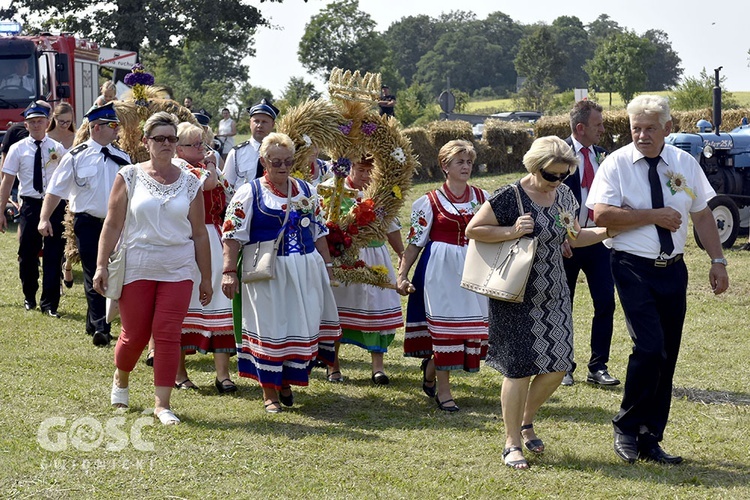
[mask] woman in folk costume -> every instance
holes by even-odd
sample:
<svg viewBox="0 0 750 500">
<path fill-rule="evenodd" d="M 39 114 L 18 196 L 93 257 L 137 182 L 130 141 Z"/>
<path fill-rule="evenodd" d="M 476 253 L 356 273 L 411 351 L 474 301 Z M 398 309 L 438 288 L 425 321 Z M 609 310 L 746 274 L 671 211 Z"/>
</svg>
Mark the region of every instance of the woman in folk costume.
<svg viewBox="0 0 750 500">
<path fill-rule="evenodd" d="M 470 141 L 454 140 L 445 144 L 439 151 L 439 163 L 447 179 L 441 188 L 431 191 L 414 202 L 412 209 L 411 227 L 407 238 L 408 246 L 399 267 L 398 286 L 402 293 L 414 290 L 408 301 L 406 330 L 404 345 L 405 356 L 422 357 L 423 389 L 428 396 L 434 397 L 439 409 L 449 412 L 459 411 L 459 407 L 453 399 L 449 379 L 451 370 L 478 371 L 487 349 L 488 327 L 488 298 L 460 287 L 468 241 L 465 234 L 466 226 L 488 196 L 485 191 L 468 184 L 476 154 Z M 422 254 L 411 282 L 406 277 L 421 251 Z"/>
<path fill-rule="evenodd" d="M 330 286 L 332 267 L 326 238 L 327 230 L 322 217 L 315 189 L 306 182 L 290 177 L 295 148 L 290 138 L 284 134 L 272 133 L 263 140 L 259 153 L 265 172 L 264 176 L 243 185 L 238 189 L 228 207 L 223 229 L 224 253 L 222 290 L 229 299 L 240 293 L 242 304 L 241 348 L 238 353 L 238 368 L 241 376 L 256 379 L 262 387 L 265 410 L 270 413 L 280 413 L 282 405 L 293 406 L 291 385 L 308 386 L 309 371 L 318 353 L 318 341 L 338 342 L 341 332 L 336 305 Z M 241 282 L 242 270 L 237 267 L 238 254 L 243 245 L 276 239 L 283 231 L 283 239 L 276 258 L 274 278 L 246 283 Z"/>
<path fill-rule="evenodd" d="M 404 325 L 399 295 L 395 290 L 364 284 L 351 284 L 346 286 L 335 287 L 333 291 L 337 304 L 342 330 L 342 343 L 356 345 L 370 351 L 372 362 L 372 382 L 378 385 L 385 385 L 389 383 L 389 377 L 385 374 L 383 358 L 395 336 L 396 330 Z M 391 282 L 395 281 L 395 273 L 385 241 L 373 241 L 366 247 L 359 250 L 359 258 L 368 266 L 381 266 L 387 269 Z M 345 187 L 358 191 L 358 202 L 362 201 L 364 189 L 369 185 L 371 173 L 374 167 L 373 156 L 366 156 L 352 166 L 351 172 L 345 181 Z M 400 232 L 400 225 L 397 220 L 393 220 L 388 228 L 387 239 L 396 254 L 401 258 L 404 252 L 404 248 Z M 337 344 L 336 349 L 336 359 L 328 380 L 336 380 L 337 373 L 341 378 Z M 342 211 L 348 211 L 355 202 L 345 197 L 342 203 Z"/>
</svg>

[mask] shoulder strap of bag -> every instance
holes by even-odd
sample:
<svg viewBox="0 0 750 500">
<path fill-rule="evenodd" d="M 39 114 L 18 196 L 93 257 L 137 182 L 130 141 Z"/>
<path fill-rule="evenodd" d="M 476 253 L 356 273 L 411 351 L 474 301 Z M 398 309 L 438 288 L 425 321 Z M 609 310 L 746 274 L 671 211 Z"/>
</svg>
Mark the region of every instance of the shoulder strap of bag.
<svg viewBox="0 0 750 500">
<path fill-rule="evenodd" d="M 514 190 L 518 206 L 519 212 L 520 215 L 523 216 L 525 212 L 522 203 L 518 186 L 514 183 L 515 184 L 511 184 L 511 186 Z"/>
<path fill-rule="evenodd" d="M 131 202 L 134 192 L 137 180 L 138 174 L 138 169 L 140 169 L 139 163 L 134 166 L 134 173 L 132 181 L 130 187 L 127 192 L 128 197 L 126 210 L 126 214 L 122 233 L 121 238 L 121 245 L 124 245 L 129 235 L 129 230 L 128 223 L 130 219 L 130 210 Z"/>
</svg>

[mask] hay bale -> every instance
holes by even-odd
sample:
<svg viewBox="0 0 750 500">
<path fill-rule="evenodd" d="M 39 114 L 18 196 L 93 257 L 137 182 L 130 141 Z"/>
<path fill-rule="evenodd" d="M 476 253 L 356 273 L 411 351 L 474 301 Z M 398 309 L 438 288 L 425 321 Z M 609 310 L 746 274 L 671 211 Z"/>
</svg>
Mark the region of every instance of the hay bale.
<svg viewBox="0 0 750 500">
<path fill-rule="evenodd" d="M 415 171 L 415 177 L 422 180 L 433 179 L 439 174 L 437 157 L 438 151 L 431 139 L 430 135 L 426 129 L 422 127 L 414 127 L 403 130 L 402 134 L 408 138 L 411 143 L 412 151 L 421 165 Z"/>
<path fill-rule="evenodd" d="M 429 123 L 428 129 L 433 143 L 438 150 L 449 141 L 459 139 L 466 140 L 471 142 L 475 141 L 473 134 L 472 126 L 469 122 L 463 121 L 437 121 Z"/>
</svg>

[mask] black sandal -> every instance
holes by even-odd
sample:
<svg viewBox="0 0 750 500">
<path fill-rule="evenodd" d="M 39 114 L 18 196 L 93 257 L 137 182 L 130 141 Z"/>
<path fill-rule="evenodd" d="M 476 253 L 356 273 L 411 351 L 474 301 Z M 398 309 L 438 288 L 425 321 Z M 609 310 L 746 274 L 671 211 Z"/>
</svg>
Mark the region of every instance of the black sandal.
<svg viewBox="0 0 750 500">
<path fill-rule="evenodd" d="M 273 414 L 282 412 L 282 408 L 279 401 L 275 401 L 271 400 L 267 403 L 264 403 L 265 412 Z"/>
<path fill-rule="evenodd" d="M 344 379 L 340 371 L 336 370 L 327 374 L 327 380 L 332 383 L 342 383 Z M 338 378 L 334 376 L 338 374 Z"/>
<path fill-rule="evenodd" d="M 504 449 L 502 455 L 505 465 L 513 469 L 520 470 L 525 469 L 529 469 L 530 467 L 526 459 L 517 460 L 511 461 L 507 460 L 507 456 L 511 453 L 516 451 L 522 453 L 522 449 L 516 446 L 512 446 Z"/>
<path fill-rule="evenodd" d="M 237 391 L 237 387 L 230 378 L 226 378 L 220 381 L 219 382 L 218 377 L 215 381 L 216 388 L 220 394 L 236 392 Z M 225 386 L 224 382 L 229 382 L 229 384 Z"/>
<path fill-rule="evenodd" d="M 529 451 L 539 454 L 544 452 L 545 448 L 543 441 L 540 439 L 531 439 L 529 440 L 524 440 L 524 444 Z M 533 423 L 531 424 L 521 425 L 521 430 L 533 429 Z"/>
<path fill-rule="evenodd" d="M 435 395 L 435 400 L 439 409 L 443 411 L 450 412 L 456 412 L 460 411 L 460 409 L 453 399 L 449 399 L 445 401 L 440 402 L 438 395 Z M 446 406 L 446 404 L 452 402 L 455 404 L 452 406 Z"/>
<path fill-rule="evenodd" d="M 154 363 L 154 349 L 150 349 L 147 354 L 147 357 L 145 361 L 145 364 L 150 367 L 153 367 Z"/>
<path fill-rule="evenodd" d="M 198 390 L 198 386 L 193 383 L 189 378 L 188 378 L 183 381 L 178 383 L 176 381 L 175 386 L 176 389 L 187 390 Z M 188 385 L 188 384 L 192 384 L 193 385 Z"/>
<path fill-rule="evenodd" d="M 423 375 L 422 388 L 425 394 L 430 398 L 434 398 L 436 394 L 436 388 L 434 379 L 431 381 L 426 379 L 426 370 L 428 365 L 431 358 L 425 358 L 421 364 L 421 368 Z M 433 384 L 431 388 L 427 384 L 429 383 Z"/>
<path fill-rule="evenodd" d="M 291 389 L 291 386 L 284 386 L 279 393 L 279 399 L 282 405 L 289 407 L 292 407 L 294 403 L 294 395 Z M 285 395 L 281 392 L 287 390 L 289 391 L 289 395 Z"/>
</svg>

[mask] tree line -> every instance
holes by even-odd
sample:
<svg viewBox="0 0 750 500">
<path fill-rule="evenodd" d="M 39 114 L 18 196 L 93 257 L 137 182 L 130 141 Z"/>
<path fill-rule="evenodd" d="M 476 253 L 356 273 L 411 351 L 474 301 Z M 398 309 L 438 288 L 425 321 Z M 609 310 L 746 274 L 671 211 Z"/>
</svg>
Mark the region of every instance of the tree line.
<svg viewBox="0 0 750 500">
<path fill-rule="evenodd" d="M 311 75 L 327 78 L 334 66 L 380 73 L 398 97 L 397 116 L 406 124 L 435 118 L 432 103 L 449 82 L 460 106 L 472 98 L 517 98 L 519 107 L 544 111 L 554 107 L 553 97 L 556 92 L 585 87 L 600 93 L 618 92 L 626 101 L 641 90 L 665 90 L 676 86 L 682 75 L 681 61 L 664 31 L 655 28 L 638 35 L 603 13 L 588 25 L 575 16 L 560 16 L 551 23 L 521 24 L 499 10 L 480 20 L 473 12 L 456 10 L 433 17 L 427 15 L 405 16 L 379 33 L 371 16 L 359 9 L 359 0 L 340 0 L 332 2 L 309 20 L 298 48 L 298 58 Z M 269 90 L 252 85 L 243 58 L 254 53 L 252 40 L 256 30 L 269 25 L 259 9 L 237 0 L 199 0 L 168 2 L 161 0 L 117 0 L 109 2 L 36 0 L 17 0 L 0 11 L 0 18 L 23 17 L 28 25 L 36 23 L 39 30 L 76 32 L 103 45 L 138 51 L 147 69 L 179 99 L 188 95 L 215 114 L 226 105 L 240 110 L 264 96 L 275 100 L 282 109 L 318 95 L 308 75 L 292 77 L 280 96 L 273 96 Z"/>
</svg>

